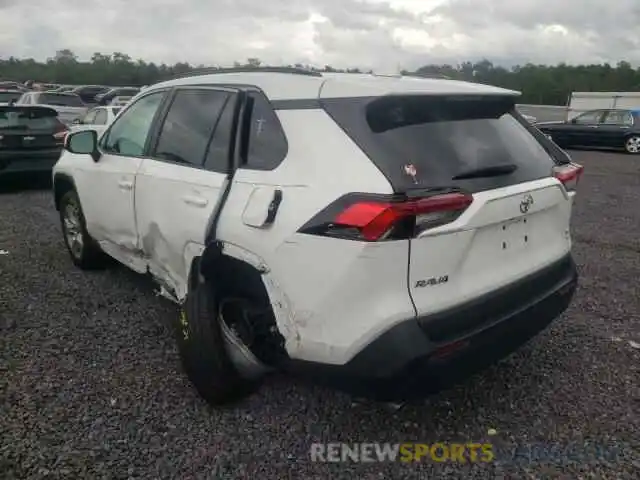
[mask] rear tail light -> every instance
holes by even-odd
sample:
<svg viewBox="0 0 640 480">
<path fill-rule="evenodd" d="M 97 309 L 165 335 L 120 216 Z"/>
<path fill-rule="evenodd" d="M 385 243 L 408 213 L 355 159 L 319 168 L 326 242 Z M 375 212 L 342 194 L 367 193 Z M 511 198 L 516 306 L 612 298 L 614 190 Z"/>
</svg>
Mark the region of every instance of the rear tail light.
<svg viewBox="0 0 640 480">
<path fill-rule="evenodd" d="M 570 163 L 568 164 L 554 167 L 554 175 L 564 186 L 566 190 L 570 192 L 576 190 L 579 181 L 584 170 L 584 166 L 574 163 Z"/>
<path fill-rule="evenodd" d="M 394 196 L 389 197 L 381 196 L 351 194 L 341 198 L 322 211 L 303 226 L 298 232 L 303 233 L 370 242 L 411 238 L 426 230 L 450 223 L 461 215 L 474 200 L 470 194 L 456 192 L 435 195 L 419 198 L 413 198 Z"/>
</svg>

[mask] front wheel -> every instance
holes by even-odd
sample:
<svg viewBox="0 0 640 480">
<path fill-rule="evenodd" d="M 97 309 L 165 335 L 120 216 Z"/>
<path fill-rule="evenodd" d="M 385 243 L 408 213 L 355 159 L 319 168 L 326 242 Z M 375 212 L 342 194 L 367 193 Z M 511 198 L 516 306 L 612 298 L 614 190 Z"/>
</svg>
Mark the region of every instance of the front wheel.
<svg viewBox="0 0 640 480">
<path fill-rule="evenodd" d="M 106 262 L 106 256 L 92 237 L 87 232 L 85 220 L 78 196 L 74 190 L 70 190 L 63 195 L 60 201 L 60 218 L 65 244 L 73 262 L 77 267 L 87 270 L 101 268 L 105 266 Z"/>
<path fill-rule="evenodd" d="M 628 137 L 625 143 L 625 151 L 630 154 L 640 154 L 640 136 L 639 136 L 633 135 L 635 136 Z"/>
</svg>

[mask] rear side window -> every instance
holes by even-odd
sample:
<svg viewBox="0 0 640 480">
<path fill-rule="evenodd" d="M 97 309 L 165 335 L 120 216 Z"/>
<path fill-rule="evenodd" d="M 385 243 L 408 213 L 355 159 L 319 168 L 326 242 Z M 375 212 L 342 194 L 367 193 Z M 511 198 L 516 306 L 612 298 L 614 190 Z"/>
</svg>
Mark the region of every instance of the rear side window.
<svg viewBox="0 0 640 480">
<path fill-rule="evenodd" d="M 329 99 L 322 102 L 328 113 L 369 157 L 389 180 L 397 192 L 413 188 L 459 187 L 471 192 L 491 189 L 534 180 L 550 176 L 555 162 L 541 142 L 533 136 L 529 127 L 516 118 L 514 100 L 508 97 L 453 97 L 395 96 L 349 99 Z M 491 171 L 492 167 L 511 166 L 507 171 Z"/>
<path fill-rule="evenodd" d="M 248 149 L 247 164 L 244 168 L 259 170 L 270 170 L 274 169 L 283 161 L 287 154 L 288 146 L 286 138 L 279 120 L 274 110 L 266 96 L 259 92 L 251 92 L 250 96 L 253 100 L 250 132 Z"/>
<path fill-rule="evenodd" d="M 38 97 L 38 103 L 42 104 L 60 106 L 79 107 L 83 107 L 84 105 L 80 97 L 76 95 L 66 94 L 61 94 L 47 93 L 45 94 L 40 94 Z"/>
<path fill-rule="evenodd" d="M 186 89 L 177 91 L 170 107 L 161 129 L 153 157 L 162 160 L 166 160 L 188 165 L 203 166 L 206 150 L 219 116 L 231 95 L 229 92 L 204 89 Z"/>
</svg>

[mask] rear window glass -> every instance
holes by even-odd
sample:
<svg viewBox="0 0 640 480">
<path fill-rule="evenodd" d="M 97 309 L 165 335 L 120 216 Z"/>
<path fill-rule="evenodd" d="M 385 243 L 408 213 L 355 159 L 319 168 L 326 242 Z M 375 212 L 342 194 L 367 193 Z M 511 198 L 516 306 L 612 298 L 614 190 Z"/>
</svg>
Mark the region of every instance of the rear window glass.
<svg viewBox="0 0 640 480">
<path fill-rule="evenodd" d="M 36 109 L 13 109 L 9 110 L 0 108 L 0 129 L 19 129 L 23 128 L 34 129 L 48 129 L 56 127 L 59 123 L 57 116 L 46 112 L 37 111 Z"/>
<path fill-rule="evenodd" d="M 471 191 L 479 191 L 533 180 L 550 176 L 554 160 L 547 149 L 534 135 L 524 119 L 517 118 L 513 99 L 506 97 L 428 97 L 424 96 L 390 96 L 371 99 L 330 99 L 323 102 L 325 109 L 387 177 L 397 191 L 418 187 L 459 187 Z M 464 179 L 453 178 L 486 168 L 505 165 L 516 166 L 511 172 L 491 175 L 481 174 Z"/>
<path fill-rule="evenodd" d="M 84 105 L 80 97 L 76 95 L 64 94 L 47 93 L 45 94 L 40 94 L 38 97 L 38 103 L 40 104 L 61 106 L 78 107 L 83 107 Z"/>
</svg>

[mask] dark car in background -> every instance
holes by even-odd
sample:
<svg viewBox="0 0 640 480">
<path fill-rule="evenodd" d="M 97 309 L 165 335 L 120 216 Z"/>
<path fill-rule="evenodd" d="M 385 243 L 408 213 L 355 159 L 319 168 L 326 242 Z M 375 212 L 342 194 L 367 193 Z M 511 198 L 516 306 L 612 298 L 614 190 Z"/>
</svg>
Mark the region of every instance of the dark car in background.
<svg viewBox="0 0 640 480">
<path fill-rule="evenodd" d="M 97 95 L 95 99 L 98 104 L 102 106 L 109 105 L 111 101 L 117 97 L 133 97 L 139 93 L 140 89 L 135 87 L 117 87 L 113 88 L 102 94 Z"/>
<path fill-rule="evenodd" d="M 85 85 L 76 87 L 66 93 L 73 93 L 79 96 L 85 104 L 92 105 L 96 103 L 95 97 L 110 90 L 111 87 L 106 86 L 94 85 Z"/>
<path fill-rule="evenodd" d="M 37 172 L 49 172 L 60 156 L 68 129 L 58 118 L 58 112 L 52 108 L 40 106 L 0 106 L 0 178 L 12 173 Z"/>
<path fill-rule="evenodd" d="M 535 124 L 537 128 L 547 135 L 558 145 L 563 148 L 572 147 L 581 147 L 623 149 L 630 154 L 640 154 L 640 110 L 620 109 L 599 109 L 585 112 L 569 120 L 556 122 L 540 122 Z"/>
</svg>

